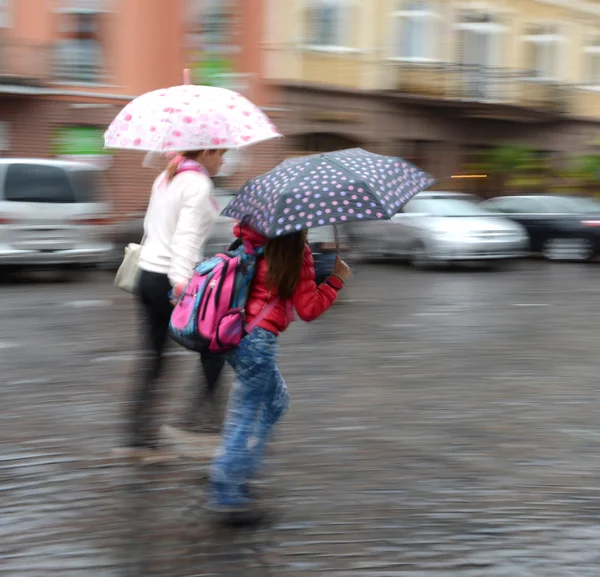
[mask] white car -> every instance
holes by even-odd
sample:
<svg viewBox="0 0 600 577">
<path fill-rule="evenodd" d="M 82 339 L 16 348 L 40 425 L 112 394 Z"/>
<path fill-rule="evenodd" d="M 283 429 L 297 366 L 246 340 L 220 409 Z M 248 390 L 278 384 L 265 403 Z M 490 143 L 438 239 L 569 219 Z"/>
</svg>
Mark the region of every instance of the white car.
<svg viewBox="0 0 600 577">
<path fill-rule="evenodd" d="M 109 258 L 112 250 L 112 244 L 109 239 L 111 205 L 106 199 L 106 187 L 102 172 L 95 166 L 83 163 L 40 159 L 2 159 L 0 163 L 0 266 L 15 268 L 50 266 L 54 268 L 92 266 L 101 264 Z"/>
<path fill-rule="evenodd" d="M 353 246 L 362 256 L 377 257 L 393 256 L 406 259 L 416 266 L 438 263 L 463 262 L 486 262 L 523 257 L 528 247 L 528 236 L 522 226 L 483 208 L 469 197 L 457 193 L 435 192 L 423 192 L 414 197 L 401 211 L 389 221 L 373 221 L 352 225 Z"/>
</svg>

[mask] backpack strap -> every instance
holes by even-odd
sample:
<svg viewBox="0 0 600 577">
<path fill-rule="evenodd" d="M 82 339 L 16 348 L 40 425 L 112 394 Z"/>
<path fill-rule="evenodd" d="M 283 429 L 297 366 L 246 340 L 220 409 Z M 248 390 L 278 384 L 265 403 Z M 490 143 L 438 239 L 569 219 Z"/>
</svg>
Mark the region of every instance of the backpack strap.
<svg viewBox="0 0 600 577">
<path fill-rule="evenodd" d="M 273 311 L 275 307 L 280 301 L 279 296 L 272 301 L 265 305 L 261 311 L 251 322 L 247 324 L 246 329 L 246 333 L 248 333 L 255 329 L 259 323 L 263 320 Z"/>
</svg>

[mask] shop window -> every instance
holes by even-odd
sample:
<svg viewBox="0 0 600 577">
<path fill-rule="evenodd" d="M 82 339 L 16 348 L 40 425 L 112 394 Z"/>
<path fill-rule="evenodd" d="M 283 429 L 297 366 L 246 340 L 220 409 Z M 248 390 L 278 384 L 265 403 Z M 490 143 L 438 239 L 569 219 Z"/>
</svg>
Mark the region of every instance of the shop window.
<svg viewBox="0 0 600 577">
<path fill-rule="evenodd" d="M 421 140 L 414 140 L 410 141 L 402 141 L 401 143 L 402 157 L 416 166 L 422 169 L 427 170 L 426 164 L 427 165 L 429 142 Z"/>
<path fill-rule="evenodd" d="M 339 135 L 326 133 L 311 133 L 296 137 L 294 144 L 294 148 L 291 154 L 295 156 L 300 155 L 316 154 L 341 150 L 349 148 L 360 147 L 360 144 L 356 141 Z"/>
</svg>

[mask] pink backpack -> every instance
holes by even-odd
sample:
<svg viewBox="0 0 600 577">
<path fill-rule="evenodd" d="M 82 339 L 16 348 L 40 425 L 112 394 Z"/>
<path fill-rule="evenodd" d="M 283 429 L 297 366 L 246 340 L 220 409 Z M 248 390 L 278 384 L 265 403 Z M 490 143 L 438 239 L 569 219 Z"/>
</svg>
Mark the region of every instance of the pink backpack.
<svg viewBox="0 0 600 577">
<path fill-rule="evenodd" d="M 254 249 L 250 243 L 246 242 L 236 250 L 223 252 L 198 264 L 191 279 L 179 299 L 172 313 L 169 328 L 169 333 L 173 340 L 188 349 L 199 352 L 224 353 L 238 345 L 242 338 L 270 314 L 279 301 L 278 297 L 266 305 L 258 316 L 249 324 L 245 324 L 245 308 L 253 278 L 257 261 L 263 255 L 263 247 Z M 179 159 L 178 173 L 190 170 L 195 170 L 208 174 L 203 166 L 194 161 Z M 286 315 L 292 320 L 291 302 L 286 302 Z"/>
<path fill-rule="evenodd" d="M 200 263 L 196 268 L 192 278 L 183 292 L 172 313 L 169 329 L 170 336 L 178 343 L 188 349 L 199 352 L 224 353 L 238 345 L 243 337 L 267 317 L 280 300 L 277 298 L 266 305 L 258 316 L 249 324 L 245 325 L 245 308 L 257 261 L 263 251 L 262 247 L 255 250 L 248 243 L 234 251 L 221 253 Z"/>
</svg>

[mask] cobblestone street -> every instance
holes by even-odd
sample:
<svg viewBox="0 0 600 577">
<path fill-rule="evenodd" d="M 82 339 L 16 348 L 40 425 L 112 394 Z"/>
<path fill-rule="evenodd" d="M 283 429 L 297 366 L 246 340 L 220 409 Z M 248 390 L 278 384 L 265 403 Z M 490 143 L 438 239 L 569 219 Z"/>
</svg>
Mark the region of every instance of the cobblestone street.
<svg viewBox="0 0 600 577">
<path fill-rule="evenodd" d="M 502 271 L 455 270 L 418 272 L 398 264 L 360 265 L 345 297 L 322 319 L 309 326 L 297 321 L 282 339 L 280 367 L 292 394 L 292 408 L 277 431 L 269 455 L 266 503 L 278 513 L 272 524 L 253 531 L 216 528 L 203 512 L 203 467 L 190 458 L 153 466 L 135 466 L 115 456 L 136 358 L 137 327 L 133 298 L 114 290 L 110 273 L 92 273 L 85 281 L 66 283 L 47 278 L 2 282 L 0 340 L 2 407 L 0 422 L 0 574 L 12 577 L 72 576 L 101 577 L 262 577 L 266 576 L 449 577 L 598 577 L 600 564 L 600 450 L 598 376 L 598 329 L 600 325 L 600 269 L 595 265 L 555 265 L 525 261 Z M 196 357 L 173 346 L 165 389 L 164 423 L 176 423 L 196 370 Z"/>
</svg>

